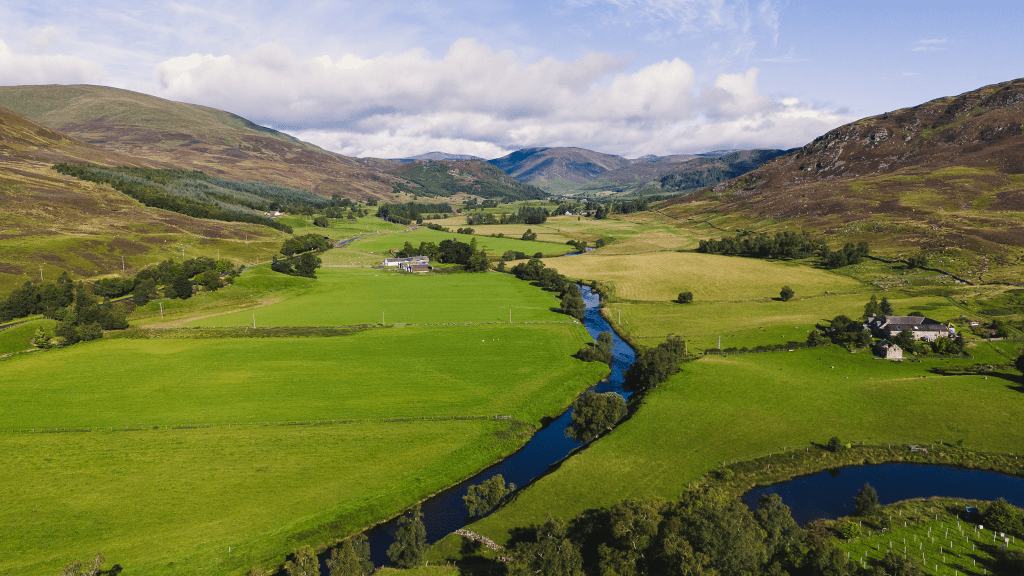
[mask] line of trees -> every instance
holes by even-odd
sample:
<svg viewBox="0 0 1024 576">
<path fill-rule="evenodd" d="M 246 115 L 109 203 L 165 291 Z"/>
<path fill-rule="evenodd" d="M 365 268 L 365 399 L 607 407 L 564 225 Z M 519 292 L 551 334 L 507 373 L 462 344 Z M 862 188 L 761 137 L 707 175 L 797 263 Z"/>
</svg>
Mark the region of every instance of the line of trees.
<svg viewBox="0 0 1024 576">
<path fill-rule="evenodd" d="M 330 241 L 316 234 L 307 234 L 286 239 L 283 243 L 280 252 L 286 258 L 278 259 L 275 255 L 270 266 L 273 271 L 289 275 L 312 278 L 316 278 L 316 270 L 322 265 L 322 261 L 318 254 L 324 252 L 332 246 Z"/>
<path fill-rule="evenodd" d="M 73 165 L 63 163 L 52 166 L 56 172 L 83 180 L 107 185 L 131 197 L 147 206 L 163 209 L 193 217 L 233 222 L 243 222 L 264 225 L 290 233 L 291 227 L 265 215 L 252 206 L 265 205 L 269 208 L 272 203 L 252 194 L 240 198 L 225 188 L 220 188 L 221 192 L 212 188 L 207 176 L 203 172 L 180 170 L 162 170 L 122 167 L 115 169 L 86 165 Z"/>
<path fill-rule="evenodd" d="M 729 255 L 766 259 L 797 259 L 806 258 L 820 253 L 828 248 L 823 240 L 813 238 L 805 231 L 801 233 L 786 231 L 777 233 L 773 236 L 763 233 L 755 233 L 744 231 L 731 238 L 725 237 L 719 240 L 701 240 L 698 245 L 697 252 L 703 253 Z"/>
<path fill-rule="evenodd" d="M 455 239 L 446 239 L 437 244 L 430 242 L 421 242 L 419 247 L 415 247 L 407 240 L 398 254 L 398 257 L 427 256 L 430 260 L 448 264 L 458 264 L 463 266 L 466 271 L 473 272 L 481 272 L 489 269 L 489 260 L 485 249 L 477 247 L 477 241 L 475 237 L 468 244 Z"/>
<path fill-rule="evenodd" d="M 656 387 L 678 371 L 685 354 L 685 346 L 681 339 L 673 334 L 669 334 L 665 341 L 653 348 L 644 349 L 638 353 L 635 361 L 624 374 L 624 385 L 632 392 L 642 394 Z"/>
<path fill-rule="evenodd" d="M 383 220 L 404 225 L 408 225 L 414 222 L 422 222 L 424 213 L 442 212 L 447 213 L 451 213 L 451 206 L 447 203 L 434 204 L 430 203 L 419 203 L 410 201 L 406 203 L 380 203 L 377 208 L 377 216 Z"/>
</svg>

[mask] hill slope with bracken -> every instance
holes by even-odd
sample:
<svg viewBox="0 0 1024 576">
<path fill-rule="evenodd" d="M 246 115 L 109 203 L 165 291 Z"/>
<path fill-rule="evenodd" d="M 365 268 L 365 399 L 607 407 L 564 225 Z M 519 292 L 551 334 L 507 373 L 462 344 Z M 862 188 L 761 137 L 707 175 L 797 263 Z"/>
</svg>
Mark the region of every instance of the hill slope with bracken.
<svg viewBox="0 0 1024 576">
<path fill-rule="evenodd" d="M 390 196 L 392 178 L 379 169 L 392 163 L 368 159 L 356 159 L 329 152 L 277 131 L 263 127 L 230 113 L 198 105 L 181 103 L 116 88 L 84 85 L 65 85 L 0 87 L 0 105 L 52 129 L 57 130 L 103 149 L 182 168 L 194 169 L 230 179 L 258 181 L 306 189 L 325 196 L 335 195 L 358 199 Z"/>
<path fill-rule="evenodd" d="M 739 177 L 672 202 L 664 210 L 674 215 L 724 214 L 743 227 L 769 229 L 778 223 L 821 231 L 844 241 L 864 239 L 879 247 L 882 253 L 896 257 L 922 252 L 941 259 L 947 257 L 960 273 L 972 279 L 995 280 L 994 267 L 1018 264 L 1024 249 L 1024 79 L 1018 79 L 853 122 L 831 131 L 803 147 Z"/>
<path fill-rule="evenodd" d="M 50 167 L 59 162 L 162 167 L 166 166 L 103 149 L 53 130 L 6 109 L 0 108 L 0 244 L 0 294 L 28 280 L 42 275 L 51 279 L 65 270 L 75 275 L 87 277 L 122 269 L 131 270 L 181 253 L 182 248 L 194 253 L 193 246 L 202 245 L 222 250 L 224 257 L 248 262 L 269 257 L 280 243 L 281 234 L 264 226 L 201 220 L 144 206 L 131 198 L 112 189 L 60 175 Z"/>
</svg>

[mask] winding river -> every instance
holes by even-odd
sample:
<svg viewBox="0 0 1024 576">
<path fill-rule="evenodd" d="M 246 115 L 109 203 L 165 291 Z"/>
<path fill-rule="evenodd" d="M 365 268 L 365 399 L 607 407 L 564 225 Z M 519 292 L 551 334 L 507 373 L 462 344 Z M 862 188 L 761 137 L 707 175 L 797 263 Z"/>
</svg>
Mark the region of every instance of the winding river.
<svg viewBox="0 0 1024 576">
<path fill-rule="evenodd" d="M 519 451 L 468 479 L 422 502 L 423 521 L 429 543 L 433 543 L 450 533 L 469 524 L 472 520 L 467 513 L 462 499 L 470 485 L 477 485 L 500 473 L 507 482 L 514 483 L 520 490 L 547 470 L 551 466 L 581 444 L 564 437 L 564 431 L 571 417 L 571 407 L 537 432 Z M 582 286 L 580 291 L 587 307 L 583 324 L 595 340 L 601 332 L 610 331 L 613 336 L 613 362 L 610 376 L 590 389 L 600 393 L 614 391 L 628 399 L 629 393 L 622 388 L 623 380 L 622 371 L 628 368 L 636 358 L 633 349 L 617 335 L 600 313 L 599 295 Z M 378 566 L 391 564 L 385 552 L 394 541 L 398 526 L 397 518 L 376 526 L 366 533 L 370 545 L 372 562 Z M 327 555 L 322 555 L 321 560 L 322 573 L 326 574 L 323 562 Z"/>
<path fill-rule="evenodd" d="M 935 496 L 979 500 L 995 500 L 1002 497 L 1015 506 L 1024 507 L 1024 478 L 991 472 L 934 465 L 892 463 L 848 467 L 795 478 L 785 482 L 753 489 L 744 494 L 743 501 L 753 509 L 762 495 L 776 493 L 791 510 L 793 518 L 802 526 L 817 518 L 833 519 L 854 514 L 854 499 L 865 483 L 870 483 L 878 493 L 880 504 L 888 504 L 914 498 L 925 498 Z"/>
</svg>

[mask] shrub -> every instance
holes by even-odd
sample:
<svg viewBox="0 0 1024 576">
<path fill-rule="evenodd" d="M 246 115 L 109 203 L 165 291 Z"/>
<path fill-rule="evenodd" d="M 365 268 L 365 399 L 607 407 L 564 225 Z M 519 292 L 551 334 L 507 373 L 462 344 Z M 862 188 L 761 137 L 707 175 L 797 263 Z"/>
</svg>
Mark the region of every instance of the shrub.
<svg viewBox="0 0 1024 576">
<path fill-rule="evenodd" d="M 843 449 L 843 445 L 840 440 L 837 436 L 832 436 L 828 441 L 825 448 L 832 452 L 838 452 Z"/>
<path fill-rule="evenodd" d="M 794 297 L 795 293 L 792 288 L 788 286 L 784 286 L 780 292 L 780 299 L 785 302 L 790 300 Z"/>
<path fill-rule="evenodd" d="M 684 304 L 693 303 L 693 296 L 692 292 L 686 291 L 688 292 L 683 292 L 679 293 L 677 300 L 678 303 Z"/>
</svg>

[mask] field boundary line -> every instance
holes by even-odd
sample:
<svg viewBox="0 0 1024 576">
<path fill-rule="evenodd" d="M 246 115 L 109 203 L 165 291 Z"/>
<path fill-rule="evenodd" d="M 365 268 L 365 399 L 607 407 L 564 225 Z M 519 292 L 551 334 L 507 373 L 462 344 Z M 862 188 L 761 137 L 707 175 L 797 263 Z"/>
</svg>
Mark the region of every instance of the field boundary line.
<svg viewBox="0 0 1024 576">
<path fill-rule="evenodd" d="M 487 415 L 442 416 L 400 417 L 341 419 L 289 420 L 281 421 L 259 421 L 199 424 L 193 423 L 162 425 L 142 425 L 138 424 L 122 426 L 32 428 L 0 430 L 0 433 L 13 434 L 61 434 L 65 433 L 120 432 L 187 430 L 218 428 L 261 428 L 295 426 L 332 426 L 359 423 L 395 423 L 418 422 L 475 421 L 521 422 L 512 415 L 491 414 Z"/>
</svg>

